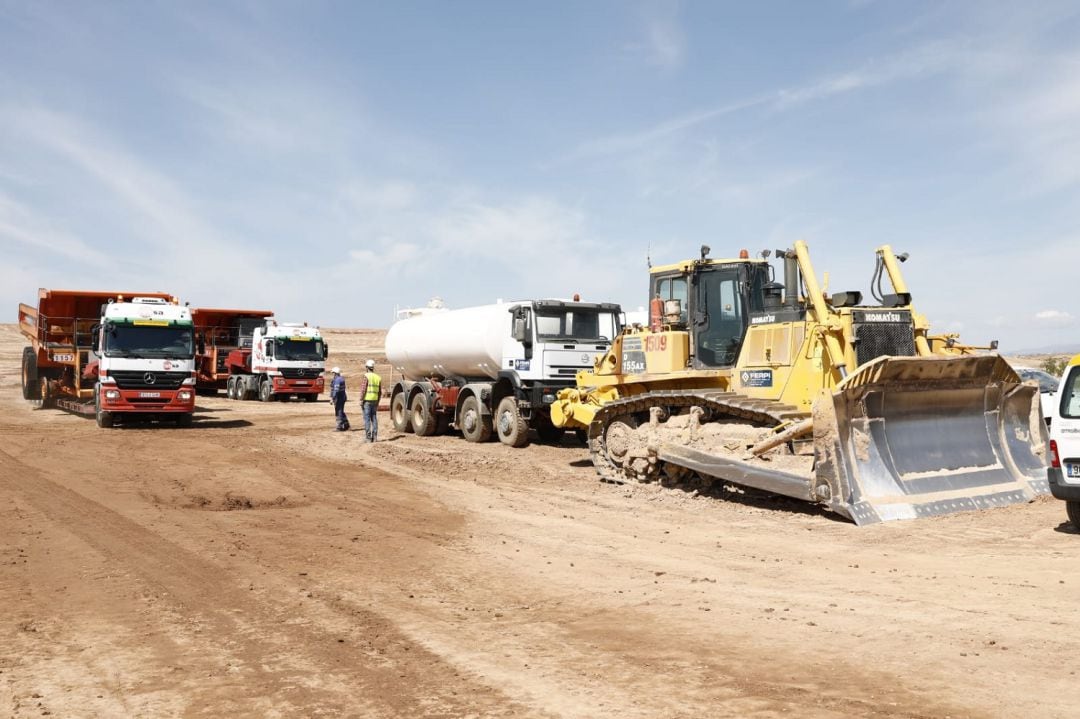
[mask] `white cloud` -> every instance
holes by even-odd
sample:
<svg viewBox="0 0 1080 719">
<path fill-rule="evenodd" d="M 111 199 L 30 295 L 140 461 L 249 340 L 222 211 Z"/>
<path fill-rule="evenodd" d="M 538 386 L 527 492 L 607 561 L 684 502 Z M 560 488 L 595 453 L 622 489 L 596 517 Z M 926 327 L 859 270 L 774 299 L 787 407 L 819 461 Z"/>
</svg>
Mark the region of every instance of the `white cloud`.
<svg viewBox="0 0 1080 719">
<path fill-rule="evenodd" d="M 1074 321 L 1073 315 L 1064 311 L 1051 309 L 1049 310 L 1043 310 L 1035 313 L 1034 318 L 1037 322 L 1047 325 L 1059 327 L 1071 325 Z"/>
<path fill-rule="evenodd" d="M 930 43 L 882 60 L 869 61 L 856 70 L 842 72 L 800 85 L 764 91 L 758 94 L 720 104 L 714 107 L 692 111 L 669 118 L 643 130 L 625 133 L 617 133 L 585 141 L 572 151 L 563 161 L 639 150 L 644 146 L 655 143 L 725 116 L 757 108 L 778 112 L 790 110 L 805 104 L 942 71 L 953 62 L 957 49 L 949 43 Z"/>
</svg>

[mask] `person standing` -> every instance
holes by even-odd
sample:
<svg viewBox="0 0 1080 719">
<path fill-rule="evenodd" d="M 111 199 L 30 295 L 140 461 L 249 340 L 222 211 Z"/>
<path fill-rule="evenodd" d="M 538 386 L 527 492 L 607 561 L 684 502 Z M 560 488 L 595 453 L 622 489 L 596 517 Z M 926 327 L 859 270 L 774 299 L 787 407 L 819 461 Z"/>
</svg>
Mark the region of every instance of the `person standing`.
<svg viewBox="0 0 1080 719">
<path fill-rule="evenodd" d="M 336 431 L 348 431 L 350 426 L 345 409 L 347 398 L 346 383 L 339 367 L 335 366 L 331 370 L 334 376 L 331 383 L 330 394 L 330 400 L 334 407 L 336 420 Z"/>
<path fill-rule="evenodd" d="M 377 410 L 381 392 L 381 376 L 374 372 L 375 363 L 373 359 L 368 359 L 365 364 L 366 371 L 361 381 L 360 391 L 366 442 L 376 442 L 378 433 Z"/>
</svg>

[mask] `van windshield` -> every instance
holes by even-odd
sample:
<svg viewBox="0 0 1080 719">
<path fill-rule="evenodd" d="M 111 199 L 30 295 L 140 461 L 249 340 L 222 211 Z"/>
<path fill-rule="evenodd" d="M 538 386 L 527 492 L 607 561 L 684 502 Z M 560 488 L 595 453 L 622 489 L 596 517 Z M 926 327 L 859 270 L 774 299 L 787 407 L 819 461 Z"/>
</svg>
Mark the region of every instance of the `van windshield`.
<svg viewBox="0 0 1080 719">
<path fill-rule="evenodd" d="M 1061 396 L 1059 407 L 1062 418 L 1075 419 L 1080 419 L 1080 365 L 1069 368 L 1065 382 L 1062 386 Z"/>
</svg>

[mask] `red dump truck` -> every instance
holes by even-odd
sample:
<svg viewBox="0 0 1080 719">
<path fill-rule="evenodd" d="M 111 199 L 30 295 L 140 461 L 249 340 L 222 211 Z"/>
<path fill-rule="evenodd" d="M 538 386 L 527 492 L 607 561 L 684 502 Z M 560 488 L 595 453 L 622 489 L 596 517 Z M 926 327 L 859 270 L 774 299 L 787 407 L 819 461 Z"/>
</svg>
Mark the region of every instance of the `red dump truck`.
<svg viewBox="0 0 1080 719">
<path fill-rule="evenodd" d="M 31 345 L 24 348 L 21 372 L 22 396 L 45 407 L 56 405 L 70 411 L 95 415 L 99 426 L 110 427 L 118 418 L 139 416 L 172 417 L 181 426 L 190 425 L 194 410 L 194 333 L 190 310 L 180 305 L 176 297 L 166 293 L 63 290 L 40 289 L 37 306 L 19 305 L 19 328 Z"/>
<path fill-rule="evenodd" d="M 254 310 L 203 308 L 192 308 L 191 312 L 196 334 L 196 366 L 197 388 L 200 394 L 214 394 L 229 387 L 229 378 L 237 367 L 230 365 L 230 354 L 238 352 L 240 356 L 250 355 L 255 328 L 263 326 L 274 313 L 269 310 Z M 233 354 L 234 366 L 238 355 Z M 245 364 L 241 358 L 240 365 Z"/>
<path fill-rule="evenodd" d="M 283 400 L 292 397 L 314 403 L 324 388 L 324 364 L 327 348 L 318 328 L 298 323 L 278 323 L 269 311 L 192 308 L 196 331 L 198 388 L 200 392 L 216 393 L 220 389 L 225 389 L 229 399 L 259 399 L 263 401 Z"/>
</svg>

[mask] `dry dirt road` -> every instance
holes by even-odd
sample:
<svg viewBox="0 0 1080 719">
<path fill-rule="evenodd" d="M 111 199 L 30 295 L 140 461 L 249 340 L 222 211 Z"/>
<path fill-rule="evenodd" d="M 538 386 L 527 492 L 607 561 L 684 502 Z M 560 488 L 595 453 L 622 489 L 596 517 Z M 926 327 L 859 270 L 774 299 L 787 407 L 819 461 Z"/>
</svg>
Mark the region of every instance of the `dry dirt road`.
<svg viewBox="0 0 1080 719">
<path fill-rule="evenodd" d="M 498 444 L 471 445 L 458 438 L 395 435 L 383 416 L 382 443 L 364 445 L 361 432 L 333 433 L 330 405 L 241 403 L 202 398 L 193 429 L 139 427 L 98 430 L 91 419 L 31 408 L 18 397 L 18 360 L 22 345 L 12 325 L 0 326 L 0 717 L 164 716 L 547 717 L 1071 717 L 1080 700 L 1080 537 L 1065 526 L 1063 506 L 1049 499 L 1001 510 L 861 528 L 783 500 L 716 500 L 648 486 L 622 487 L 597 483 L 584 450 L 572 443 L 512 450 Z M 377 332 L 331 332 L 332 362 L 354 370 L 379 339 Z"/>
</svg>

